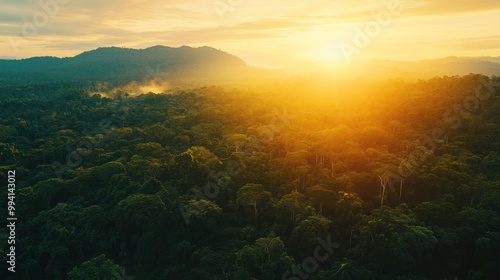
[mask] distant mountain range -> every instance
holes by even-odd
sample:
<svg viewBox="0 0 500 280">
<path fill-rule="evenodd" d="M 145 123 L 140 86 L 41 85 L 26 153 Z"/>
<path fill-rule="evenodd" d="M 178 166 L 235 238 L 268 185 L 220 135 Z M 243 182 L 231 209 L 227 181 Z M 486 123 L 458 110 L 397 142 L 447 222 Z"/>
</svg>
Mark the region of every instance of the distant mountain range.
<svg viewBox="0 0 500 280">
<path fill-rule="evenodd" d="M 100 48 L 80 54 L 74 57 L 63 58 L 51 57 L 36 57 L 18 60 L 0 60 L 0 83 L 28 83 L 80 81 L 115 81 L 122 82 L 139 81 L 155 79 L 192 79 L 211 80 L 222 79 L 250 72 L 254 69 L 237 57 L 222 51 L 209 47 L 194 48 L 185 46 L 176 48 L 161 46 L 156 46 L 144 49 L 133 49 L 113 47 Z"/>
<path fill-rule="evenodd" d="M 412 79 L 448 75 L 466 75 L 470 73 L 478 73 L 490 76 L 500 76 L 500 57 L 485 57 L 469 58 L 451 57 L 431 60 L 405 61 L 374 60 L 361 62 L 339 63 L 307 63 L 282 71 L 251 67 L 241 59 L 228 53 L 209 47 L 201 47 L 195 48 L 184 46 L 176 48 L 161 46 L 155 46 L 144 49 L 133 49 L 113 47 L 99 48 L 95 50 L 85 52 L 74 57 L 61 58 L 53 57 L 36 57 L 18 60 L 6 59 L 0 59 L 0 84 L 88 81 L 102 81 L 123 84 L 133 81 L 140 81 L 157 79 L 170 81 L 179 80 L 186 81 L 194 85 L 218 84 L 237 81 L 249 81 L 257 79 L 280 77 L 287 77 L 282 73 L 317 73 L 322 76 L 336 77 L 340 79 L 344 77 L 383 78 L 398 77 Z"/>
<path fill-rule="evenodd" d="M 303 64 L 293 68 L 302 69 L 302 73 L 310 73 L 321 76 L 329 75 L 338 78 L 357 78 L 362 77 L 368 79 L 402 78 L 410 80 L 417 79 L 424 79 L 436 76 L 462 76 L 472 73 L 490 76 L 500 76 L 500 57 L 449 57 L 445 58 L 413 61 L 370 60 L 366 61 L 343 62 L 331 63 L 320 62 Z"/>
<path fill-rule="evenodd" d="M 447 58 L 413 61 L 398 61 L 378 60 L 372 61 L 366 65 L 370 68 L 385 71 L 391 74 L 395 75 L 421 78 L 425 78 L 433 76 L 441 76 L 446 75 L 450 76 L 455 75 L 466 75 L 471 73 L 482 74 L 489 76 L 500 76 L 500 58 L 496 57 L 447 57 Z"/>
</svg>

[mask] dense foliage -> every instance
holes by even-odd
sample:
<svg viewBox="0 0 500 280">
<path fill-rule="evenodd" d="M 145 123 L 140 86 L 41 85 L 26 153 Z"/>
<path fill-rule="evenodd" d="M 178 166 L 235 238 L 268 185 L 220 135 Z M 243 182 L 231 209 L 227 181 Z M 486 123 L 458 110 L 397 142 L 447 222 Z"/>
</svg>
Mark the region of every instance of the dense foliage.
<svg viewBox="0 0 500 280">
<path fill-rule="evenodd" d="M 329 82 L 308 79 L 260 88 L 230 89 L 207 87 L 194 90 L 130 96 L 121 91 L 114 98 L 88 94 L 89 85 L 73 84 L 3 85 L 0 89 L 0 133 L 1 181 L 6 182 L 7 170 L 16 170 L 17 182 L 16 198 L 18 249 L 16 279 L 150 279 L 260 279 L 464 279 L 496 279 L 500 272 L 500 96 L 483 86 L 476 103 L 470 103 L 478 86 L 489 78 L 476 75 L 460 77 L 444 77 L 410 83 L 396 80 L 379 83 L 365 81 Z M 6 246 L 0 246 L 1 263 L 7 263 Z M 5 269 L 0 272 L 0 279 L 15 279 Z M 2 188 L 2 205 L 6 205 L 6 189 Z M 8 230 L 3 226 L 0 232 L 4 237 Z M 431 138 L 435 131 L 442 132 L 438 137 Z"/>
</svg>

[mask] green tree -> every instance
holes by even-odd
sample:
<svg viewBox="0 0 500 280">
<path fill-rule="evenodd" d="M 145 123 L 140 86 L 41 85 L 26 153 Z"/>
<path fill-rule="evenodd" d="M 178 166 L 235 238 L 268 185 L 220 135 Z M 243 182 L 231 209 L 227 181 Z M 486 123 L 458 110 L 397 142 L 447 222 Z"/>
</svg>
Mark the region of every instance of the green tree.
<svg viewBox="0 0 500 280">
<path fill-rule="evenodd" d="M 363 267 L 360 267 L 350 260 L 345 259 L 342 261 L 338 261 L 333 264 L 331 270 L 331 279 L 338 280 L 352 280 L 357 279 L 355 280 L 373 279 L 373 276 L 370 271 Z"/>
<path fill-rule="evenodd" d="M 276 279 L 279 272 L 284 271 L 292 264 L 293 259 L 286 254 L 285 246 L 283 242 L 279 237 L 275 237 L 273 233 L 266 237 L 257 239 L 253 245 L 248 245 L 246 246 L 236 253 L 236 265 L 244 270 L 251 276 L 261 280 L 272 280 Z"/>
<path fill-rule="evenodd" d="M 428 255 L 437 243 L 437 240 L 433 231 L 426 227 L 418 225 L 414 215 L 406 205 L 403 204 L 394 209 L 384 206 L 373 211 L 361 231 L 361 237 L 355 249 L 356 254 L 361 264 L 364 264 L 373 271 L 382 274 L 389 272 L 401 273 L 416 272 L 418 263 L 426 253 Z"/>
<path fill-rule="evenodd" d="M 312 251 L 315 247 L 317 243 L 318 238 L 326 239 L 329 234 L 328 231 L 331 221 L 327 218 L 320 215 L 315 215 L 307 218 L 300 222 L 293 230 L 290 237 L 290 246 L 295 250 L 294 252 L 301 257 L 308 255 L 312 255 Z"/>
<path fill-rule="evenodd" d="M 292 191 L 291 193 L 285 195 L 278 201 L 277 205 L 280 210 L 288 212 L 290 216 L 289 216 L 291 224 L 295 226 L 297 222 L 297 215 L 305 211 L 305 196 L 300 193 L 296 191 Z"/>
<path fill-rule="evenodd" d="M 322 214 L 324 209 L 325 204 L 326 205 L 334 205 L 337 199 L 337 194 L 333 191 L 325 184 L 320 184 L 311 187 L 307 189 L 308 194 L 312 202 L 313 203 L 319 206 L 318 209 L 319 214 Z"/>
<path fill-rule="evenodd" d="M 85 262 L 78 266 L 73 268 L 68 274 L 68 278 L 71 280 L 86 280 L 91 279 L 102 280 L 123 279 L 121 276 L 123 275 L 124 269 L 115 263 L 113 260 L 107 259 L 105 255 L 100 255 Z"/>
<path fill-rule="evenodd" d="M 123 226 L 133 228 L 149 223 L 153 223 L 161 221 L 165 217 L 166 207 L 164 203 L 157 195 L 137 194 L 133 194 L 118 203 L 113 212 L 114 216 L 117 218 L 117 222 Z"/>
<path fill-rule="evenodd" d="M 259 213 L 259 209 L 260 205 L 268 204 L 272 202 L 272 194 L 268 191 L 266 191 L 263 185 L 259 184 L 248 183 L 239 189 L 237 193 L 236 203 L 241 206 L 245 206 L 248 205 L 252 206 L 254 214 L 254 220 L 256 224 L 258 221 Z"/>
</svg>

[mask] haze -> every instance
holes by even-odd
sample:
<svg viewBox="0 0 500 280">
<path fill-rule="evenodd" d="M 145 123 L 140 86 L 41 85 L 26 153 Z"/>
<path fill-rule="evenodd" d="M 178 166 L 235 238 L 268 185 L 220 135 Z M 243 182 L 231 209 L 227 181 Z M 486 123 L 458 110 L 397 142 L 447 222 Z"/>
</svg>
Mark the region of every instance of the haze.
<svg viewBox="0 0 500 280">
<path fill-rule="evenodd" d="M 183 46 L 210 46 L 237 55 L 251 65 L 271 67 L 287 66 L 306 61 L 325 61 L 330 62 L 373 59 L 412 60 L 453 56 L 500 56 L 500 29 L 493 27 L 500 26 L 500 2 L 496 0 L 472 1 L 417 1 L 365 0 L 353 2 L 344 0 L 330 1 L 323 0 L 309 1 L 218 0 L 196 1 L 147 1 L 133 0 L 117 1 L 49 0 L 35 1 L 23 0 L 3 2 L 0 14 L 0 58 L 23 58 L 35 56 L 73 56 L 81 52 L 104 46 L 144 48 L 154 45 Z M 359 32 L 365 32 L 370 24 L 371 35 L 360 44 Z M 389 7 L 397 7 L 387 18 Z M 378 15 L 380 24 L 375 20 Z"/>
</svg>

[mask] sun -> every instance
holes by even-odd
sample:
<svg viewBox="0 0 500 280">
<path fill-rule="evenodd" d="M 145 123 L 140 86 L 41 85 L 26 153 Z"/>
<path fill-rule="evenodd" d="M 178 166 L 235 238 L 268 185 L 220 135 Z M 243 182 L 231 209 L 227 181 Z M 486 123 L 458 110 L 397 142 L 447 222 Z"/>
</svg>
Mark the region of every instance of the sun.
<svg viewBox="0 0 500 280">
<path fill-rule="evenodd" d="M 324 62 L 341 62 L 346 60 L 338 44 L 330 43 L 331 44 L 327 44 L 322 47 L 319 53 L 319 60 L 323 61 Z"/>
</svg>

